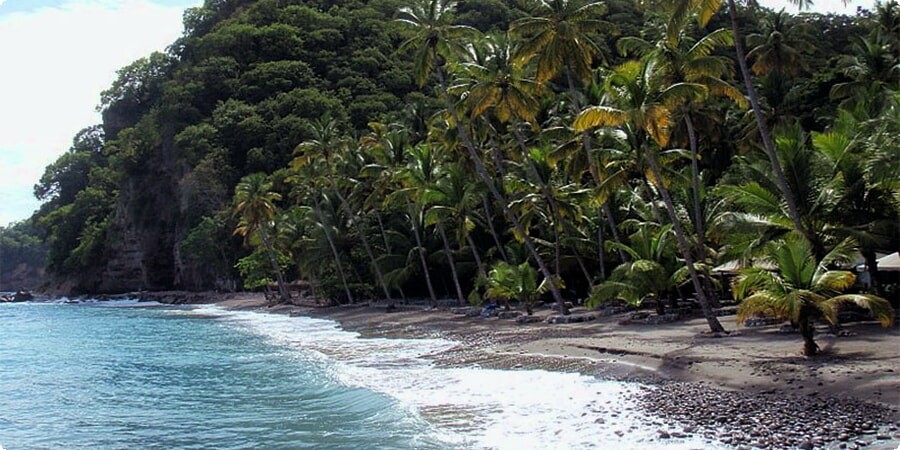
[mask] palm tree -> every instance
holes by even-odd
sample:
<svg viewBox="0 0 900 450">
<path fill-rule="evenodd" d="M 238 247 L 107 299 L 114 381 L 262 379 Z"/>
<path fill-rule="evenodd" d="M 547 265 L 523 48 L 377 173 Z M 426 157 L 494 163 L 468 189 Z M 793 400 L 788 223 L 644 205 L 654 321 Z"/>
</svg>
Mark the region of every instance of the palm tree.
<svg viewBox="0 0 900 450">
<path fill-rule="evenodd" d="M 786 204 L 788 214 L 795 228 L 799 231 L 808 234 L 810 230 L 804 229 L 796 198 L 790 188 L 780 162 L 770 130 L 765 118 L 747 61 L 743 39 L 741 34 L 736 0 L 727 0 L 727 7 L 732 27 L 732 33 L 737 60 L 750 103 L 751 108 L 762 142 L 764 151 L 769 161 L 776 184 Z M 674 9 L 678 15 L 686 16 L 695 15 L 700 26 L 705 26 L 722 5 L 723 0 L 676 0 Z M 807 0 L 790 0 L 794 3 L 803 6 L 807 4 Z"/>
<path fill-rule="evenodd" d="M 540 295 L 553 283 L 548 283 L 546 279 L 541 283 L 537 284 L 537 271 L 526 262 L 518 265 L 514 265 L 501 261 L 494 265 L 488 276 L 485 297 L 504 301 L 515 300 L 526 309 L 528 315 L 533 315 L 533 305 Z"/>
<path fill-rule="evenodd" d="M 537 82 L 544 85 L 564 71 L 573 112 L 578 115 L 581 111 L 581 102 L 576 87 L 576 81 L 590 80 L 593 70 L 593 60 L 604 57 L 600 48 L 593 40 L 593 36 L 601 32 L 613 30 L 615 26 L 599 18 L 606 12 L 606 6 L 599 2 L 584 3 L 578 0 L 542 0 L 536 3 L 532 17 L 523 18 L 511 24 L 510 33 L 524 40 L 514 57 L 520 66 L 535 60 Z M 603 181 L 596 165 L 592 147 L 591 136 L 586 132 L 582 132 L 580 142 L 585 154 L 589 171 L 596 184 L 601 185 Z M 615 233 L 616 226 L 610 206 L 604 203 L 603 212 Z"/>
<path fill-rule="evenodd" d="M 788 320 L 797 323 L 804 341 L 803 354 L 811 357 L 820 351 L 815 342 L 813 320 L 822 318 L 831 324 L 837 324 L 837 313 L 841 304 L 853 304 L 858 307 L 869 310 L 884 327 L 892 326 L 894 318 L 893 309 L 887 300 L 873 295 L 859 294 L 839 294 L 852 286 L 856 277 L 851 271 L 829 270 L 828 266 L 837 261 L 852 261 L 852 248 L 850 240 L 837 246 L 822 259 L 818 261 L 813 255 L 811 246 L 803 237 L 792 233 L 783 240 L 769 245 L 767 249 L 767 259 L 779 268 L 775 273 L 761 268 L 750 268 L 742 270 L 733 287 L 735 298 L 741 301 L 736 319 L 741 323 L 754 314 L 767 314 L 779 319 Z"/>
<path fill-rule="evenodd" d="M 244 177 L 237 185 L 235 189 L 235 206 L 234 213 L 240 216 L 240 221 L 233 234 L 243 236 L 248 243 L 258 237 L 272 265 L 272 269 L 275 274 L 280 298 L 285 302 L 290 302 L 290 297 L 273 243 L 271 233 L 274 226 L 274 222 L 278 211 L 274 203 L 282 198 L 280 194 L 271 191 L 272 184 L 263 173 L 255 173 Z"/>
<path fill-rule="evenodd" d="M 473 29 L 451 24 L 451 14 L 457 3 L 452 0 L 420 0 L 410 7 L 401 9 L 399 22 L 412 27 L 417 32 L 400 46 L 400 50 L 416 49 L 415 57 L 416 77 L 420 85 L 424 84 L 430 71 L 434 72 L 438 79 L 441 94 L 453 125 L 455 125 L 462 143 L 475 165 L 476 173 L 489 190 L 537 263 L 542 273 L 546 278 L 551 279 L 551 274 L 516 216 L 512 214 L 502 196 L 495 185 L 471 139 L 467 128 L 461 121 L 454 103 L 449 94 L 444 64 L 452 55 L 453 46 L 457 46 L 454 39 L 460 35 L 473 33 Z M 549 289 L 563 314 L 568 313 L 559 288 L 552 284 Z"/>
<path fill-rule="evenodd" d="M 640 56 L 654 58 L 660 65 L 660 70 L 665 73 L 666 82 L 674 86 L 680 83 L 696 83 L 704 86 L 709 94 L 729 98 L 744 108 L 747 103 L 743 95 L 723 78 L 731 76 L 730 60 L 712 53 L 721 46 L 734 44 L 729 31 L 721 28 L 711 32 L 692 43 L 686 32 L 685 24 L 676 22 L 681 16 L 672 13 L 667 24 L 668 33 L 654 45 L 640 38 L 634 37 L 625 37 L 619 40 L 618 44 L 620 51 L 633 52 Z M 705 237 L 706 233 L 701 198 L 698 139 L 696 135 L 692 113 L 696 105 L 689 101 L 679 108 L 687 131 L 691 155 L 691 174 L 695 230 L 698 243 L 698 256 L 704 259 Z"/>
<path fill-rule="evenodd" d="M 629 236 L 630 245 L 613 242 L 607 244 L 610 248 L 615 247 L 628 252 L 632 257 L 631 261 L 624 262 L 614 269 L 609 279 L 594 287 L 586 306 L 593 307 L 610 300 L 620 300 L 637 307 L 645 298 L 653 298 L 656 303 L 657 314 L 663 315 L 665 311 L 664 300 L 677 285 L 672 225 L 661 225 L 651 222 L 635 223 L 637 230 Z M 632 226 L 632 222 L 625 222 L 622 226 Z"/>
<path fill-rule="evenodd" d="M 725 331 L 713 311 L 702 286 L 687 239 L 654 152 L 650 148 L 651 140 L 662 149 L 669 144 L 670 128 L 676 108 L 691 99 L 701 99 L 706 93 L 705 86 L 694 83 L 681 83 L 666 85 L 654 60 L 627 62 L 613 70 L 607 79 L 608 105 L 598 105 L 587 108 L 576 118 L 573 128 L 579 132 L 600 126 L 611 127 L 622 127 L 626 134 L 630 136 L 632 148 L 637 153 L 636 160 L 644 160 L 647 164 L 647 178 L 662 198 L 688 271 L 699 303 L 712 332 Z"/>
</svg>

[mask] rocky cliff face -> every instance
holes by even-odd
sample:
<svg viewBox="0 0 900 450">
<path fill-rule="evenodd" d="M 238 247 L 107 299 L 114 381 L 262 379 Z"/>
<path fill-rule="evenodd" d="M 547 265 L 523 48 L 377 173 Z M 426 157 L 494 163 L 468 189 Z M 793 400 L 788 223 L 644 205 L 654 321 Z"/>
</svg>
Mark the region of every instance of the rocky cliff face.
<svg viewBox="0 0 900 450">
<path fill-rule="evenodd" d="M 171 139 L 164 139 L 160 149 L 155 155 L 142 173 L 131 175 L 121 188 L 117 208 L 113 216 L 107 241 L 106 264 L 92 291 L 108 293 L 142 290 L 162 290 L 178 288 L 175 259 L 176 231 L 181 227 L 179 223 L 177 168 L 173 158 L 174 148 Z"/>
<path fill-rule="evenodd" d="M 40 287 L 45 281 L 45 272 L 43 267 L 37 267 L 24 263 L 11 268 L 5 268 L 0 275 L 0 291 L 6 291 L 11 292 L 21 290 L 34 290 Z"/>
</svg>

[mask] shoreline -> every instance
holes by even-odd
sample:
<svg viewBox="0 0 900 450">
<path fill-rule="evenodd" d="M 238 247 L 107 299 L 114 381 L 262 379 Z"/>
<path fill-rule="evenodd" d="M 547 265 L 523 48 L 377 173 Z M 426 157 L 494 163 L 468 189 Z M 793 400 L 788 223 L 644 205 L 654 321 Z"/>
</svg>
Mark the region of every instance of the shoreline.
<svg viewBox="0 0 900 450">
<path fill-rule="evenodd" d="M 816 336 L 825 352 L 812 360 L 800 356 L 801 341 L 798 335 L 777 333 L 778 325 L 741 329 L 733 336 L 717 338 L 704 335 L 705 322 L 702 318 L 657 325 L 618 324 L 628 313 L 572 324 L 518 324 L 513 320 L 471 317 L 452 313 L 449 309 L 431 309 L 424 305 L 402 306 L 388 312 L 383 304 L 328 307 L 284 305 L 268 307 L 261 293 L 224 294 L 171 292 L 138 294 L 143 299 L 176 304 L 215 304 L 223 308 L 329 319 L 364 338 L 443 338 L 459 343 L 450 350 L 426 356 L 440 367 L 478 367 L 506 370 L 527 369 L 579 373 L 606 380 L 644 383 L 656 387 L 641 394 L 642 409 L 661 420 L 653 420 L 661 439 L 699 436 L 739 448 L 900 448 L 900 328 L 882 329 L 869 322 L 845 325 L 847 337 Z M 733 323 L 733 317 L 725 316 L 722 324 Z M 548 309 L 535 313 L 546 317 Z"/>
</svg>

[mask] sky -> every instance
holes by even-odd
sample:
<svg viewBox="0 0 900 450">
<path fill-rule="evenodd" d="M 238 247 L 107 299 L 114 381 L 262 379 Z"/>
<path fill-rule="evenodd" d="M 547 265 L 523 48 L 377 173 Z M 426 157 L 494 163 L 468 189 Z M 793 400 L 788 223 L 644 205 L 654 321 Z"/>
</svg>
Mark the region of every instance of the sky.
<svg viewBox="0 0 900 450">
<path fill-rule="evenodd" d="M 0 225 L 28 218 L 39 205 L 32 193 L 46 166 L 70 148 L 75 133 L 84 128 L 101 122 L 96 110 L 100 93 L 114 81 L 118 69 L 154 51 L 162 50 L 182 34 L 182 11 L 188 7 L 201 5 L 203 0 L 0 0 Z M 846 8 L 840 0 L 818 0 L 812 11 L 854 14 L 857 5 L 871 7 L 875 0 L 854 0 Z M 788 0 L 760 0 L 766 6 L 796 11 Z"/>
</svg>

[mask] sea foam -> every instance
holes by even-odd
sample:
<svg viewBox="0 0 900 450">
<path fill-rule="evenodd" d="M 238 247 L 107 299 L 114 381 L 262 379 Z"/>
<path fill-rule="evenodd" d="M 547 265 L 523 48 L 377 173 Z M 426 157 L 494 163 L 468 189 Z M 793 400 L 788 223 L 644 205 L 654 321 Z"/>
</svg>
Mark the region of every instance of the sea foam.
<svg viewBox="0 0 900 450">
<path fill-rule="evenodd" d="M 391 396 L 432 425 L 434 437 L 456 448 L 534 449 L 615 448 L 619 450 L 654 448 L 681 449 L 700 449 L 723 448 L 700 438 L 659 439 L 657 430 L 665 427 L 651 424 L 653 419 L 640 411 L 634 398 L 637 392 L 655 387 L 633 383 L 600 380 L 586 375 L 535 370 L 496 370 L 477 368 L 439 368 L 425 356 L 454 348 L 458 343 L 444 339 L 401 339 L 363 338 L 357 333 L 341 329 L 338 323 L 330 320 L 244 311 L 231 311 L 212 305 L 177 313 L 198 314 L 219 318 L 226 324 L 264 338 L 271 344 L 289 349 L 305 359 L 315 358 L 327 363 L 329 376 L 336 382 L 351 387 L 361 387 Z"/>
</svg>

